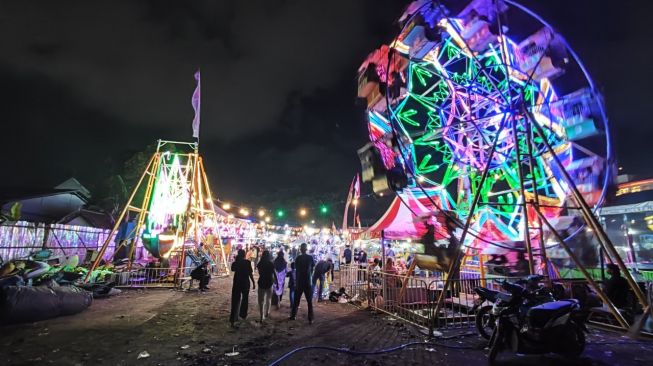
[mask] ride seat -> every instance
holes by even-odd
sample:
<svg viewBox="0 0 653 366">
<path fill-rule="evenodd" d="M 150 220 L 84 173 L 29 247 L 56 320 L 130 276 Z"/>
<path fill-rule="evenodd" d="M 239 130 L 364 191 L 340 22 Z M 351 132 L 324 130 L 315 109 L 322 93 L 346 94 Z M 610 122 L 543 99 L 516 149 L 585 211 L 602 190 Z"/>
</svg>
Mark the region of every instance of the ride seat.
<svg viewBox="0 0 653 366">
<path fill-rule="evenodd" d="M 531 325 L 535 327 L 544 327 L 549 320 L 565 313 L 569 312 L 579 304 L 576 300 L 562 300 L 558 301 L 550 302 L 530 308 L 527 313 L 527 317 Z"/>
</svg>

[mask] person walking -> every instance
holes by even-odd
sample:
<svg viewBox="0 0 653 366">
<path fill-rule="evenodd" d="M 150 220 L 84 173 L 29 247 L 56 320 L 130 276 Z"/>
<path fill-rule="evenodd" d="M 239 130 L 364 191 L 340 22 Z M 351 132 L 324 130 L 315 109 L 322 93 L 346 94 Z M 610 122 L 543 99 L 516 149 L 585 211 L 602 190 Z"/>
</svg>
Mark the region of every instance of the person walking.
<svg viewBox="0 0 653 366">
<path fill-rule="evenodd" d="M 331 259 L 321 260 L 315 265 L 315 269 L 313 275 L 313 284 L 318 286 L 318 290 L 317 294 L 318 302 L 323 302 L 323 296 L 324 285 L 326 278 L 327 274 L 330 274 L 330 281 L 333 282 L 333 263 Z"/>
<path fill-rule="evenodd" d="M 258 264 L 261 257 L 261 249 L 259 245 L 255 245 L 253 248 L 253 252 L 252 257 L 253 263 L 255 268 L 258 268 Z"/>
<path fill-rule="evenodd" d="M 259 285 L 258 294 L 258 302 L 260 313 L 260 321 L 262 324 L 269 315 L 271 304 L 272 289 L 273 285 L 277 280 L 276 273 L 270 252 L 266 250 L 262 252 L 262 256 L 257 266 L 259 274 L 258 285 Z"/>
<path fill-rule="evenodd" d="M 252 288 L 256 288 L 253 276 L 252 266 L 250 261 L 245 259 L 246 253 L 243 249 L 240 249 L 237 254 L 235 261 L 231 264 L 231 269 L 234 273 L 232 289 L 231 309 L 230 320 L 231 326 L 234 327 L 235 323 L 239 316 L 243 319 L 247 319 L 249 287 L 249 280 L 251 280 Z"/>
<path fill-rule="evenodd" d="M 274 285 L 273 302 L 272 300 L 273 305 L 276 305 L 277 311 L 280 307 L 280 306 L 284 290 L 285 281 L 287 270 L 287 263 L 284 257 L 284 252 L 280 249 L 273 263 L 276 273 L 276 281 Z"/>
<path fill-rule="evenodd" d="M 314 267 L 315 266 L 313 257 L 307 254 L 307 243 L 301 243 L 300 250 L 301 254 L 297 256 L 295 261 L 296 281 L 295 297 L 291 313 L 290 319 L 295 321 L 302 294 L 305 296 L 308 307 L 308 316 L 309 324 L 312 324 L 313 320 L 313 315 L 312 293 L 313 289 L 312 282 L 312 275 Z"/>
</svg>

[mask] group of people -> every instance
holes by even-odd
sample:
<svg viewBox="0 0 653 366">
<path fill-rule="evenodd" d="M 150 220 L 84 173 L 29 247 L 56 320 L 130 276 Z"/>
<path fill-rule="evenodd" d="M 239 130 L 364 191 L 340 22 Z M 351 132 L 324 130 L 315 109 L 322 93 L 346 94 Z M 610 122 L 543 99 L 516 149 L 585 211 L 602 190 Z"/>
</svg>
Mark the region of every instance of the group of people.
<svg viewBox="0 0 653 366">
<path fill-rule="evenodd" d="M 248 297 L 250 289 L 254 290 L 258 284 L 259 319 L 262 324 L 269 317 L 271 307 L 274 301 L 278 311 L 280 307 L 287 277 L 289 295 L 291 308 L 290 319 L 295 320 L 300 303 L 301 296 L 305 297 L 308 307 L 308 321 L 312 324 L 314 317 L 312 301 L 316 283 L 318 287 L 318 302 L 322 300 L 322 293 L 327 276 L 333 277 L 334 266 L 331 259 L 321 260 L 316 263 L 313 257 L 307 253 L 307 244 L 303 243 L 299 248 L 300 253 L 296 256 L 289 269 L 284 253 L 281 249 L 274 260 L 269 250 L 263 250 L 258 262 L 255 267 L 259 274 L 258 281 L 254 281 L 252 262 L 246 258 L 247 253 L 244 249 L 240 249 L 230 269 L 234 272 L 232 291 L 230 323 L 233 327 L 238 319 L 246 319 L 248 314 Z"/>
</svg>

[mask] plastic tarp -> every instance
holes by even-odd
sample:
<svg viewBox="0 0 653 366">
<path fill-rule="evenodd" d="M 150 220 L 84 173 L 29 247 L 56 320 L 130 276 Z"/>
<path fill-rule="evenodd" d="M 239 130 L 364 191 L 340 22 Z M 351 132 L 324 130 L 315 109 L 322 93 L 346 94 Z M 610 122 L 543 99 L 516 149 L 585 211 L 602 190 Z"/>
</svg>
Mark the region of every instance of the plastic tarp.
<svg viewBox="0 0 653 366">
<path fill-rule="evenodd" d="M 54 285 L 50 286 L 5 286 L 0 293 L 0 322 L 5 324 L 14 323 L 33 322 L 65 315 L 70 315 L 78 313 L 84 310 L 90 306 L 92 302 L 92 294 L 89 292 L 74 286 L 63 286 Z"/>
</svg>

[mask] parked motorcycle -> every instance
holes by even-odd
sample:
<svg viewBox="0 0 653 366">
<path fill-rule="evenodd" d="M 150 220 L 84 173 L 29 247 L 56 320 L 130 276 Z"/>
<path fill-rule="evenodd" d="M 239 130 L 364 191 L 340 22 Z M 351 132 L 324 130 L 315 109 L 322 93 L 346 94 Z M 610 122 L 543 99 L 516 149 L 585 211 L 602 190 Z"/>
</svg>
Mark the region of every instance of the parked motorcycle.
<svg viewBox="0 0 653 366">
<path fill-rule="evenodd" d="M 495 317 L 495 326 L 490 338 L 488 359 L 490 364 L 494 363 L 499 352 L 504 349 L 509 349 L 516 353 L 531 354 L 538 354 L 551 352 L 571 357 L 578 357 L 585 349 L 585 319 L 577 300 L 573 299 L 553 301 L 533 306 L 533 294 L 521 285 L 503 280 L 500 284 L 508 293 L 502 293 L 497 296 L 499 300 L 494 305 Z"/>
<path fill-rule="evenodd" d="M 504 295 L 502 300 L 501 292 L 483 287 L 477 287 L 473 290 L 478 296 L 471 311 L 476 314 L 475 321 L 476 328 L 482 337 L 489 340 L 493 331 L 496 317 L 493 311 L 494 305 L 498 301 L 506 301 Z M 543 303 L 557 300 L 550 289 L 543 287 L 540 284 L 544 277 L 540 275 L 531 275 L 524 279 L 516 283 L 525 285 L 527 290 L 531 293 L 529 304 L 532 306 Z M 482 305 L 489 302 L 493 305 Z"/>
</svg>

